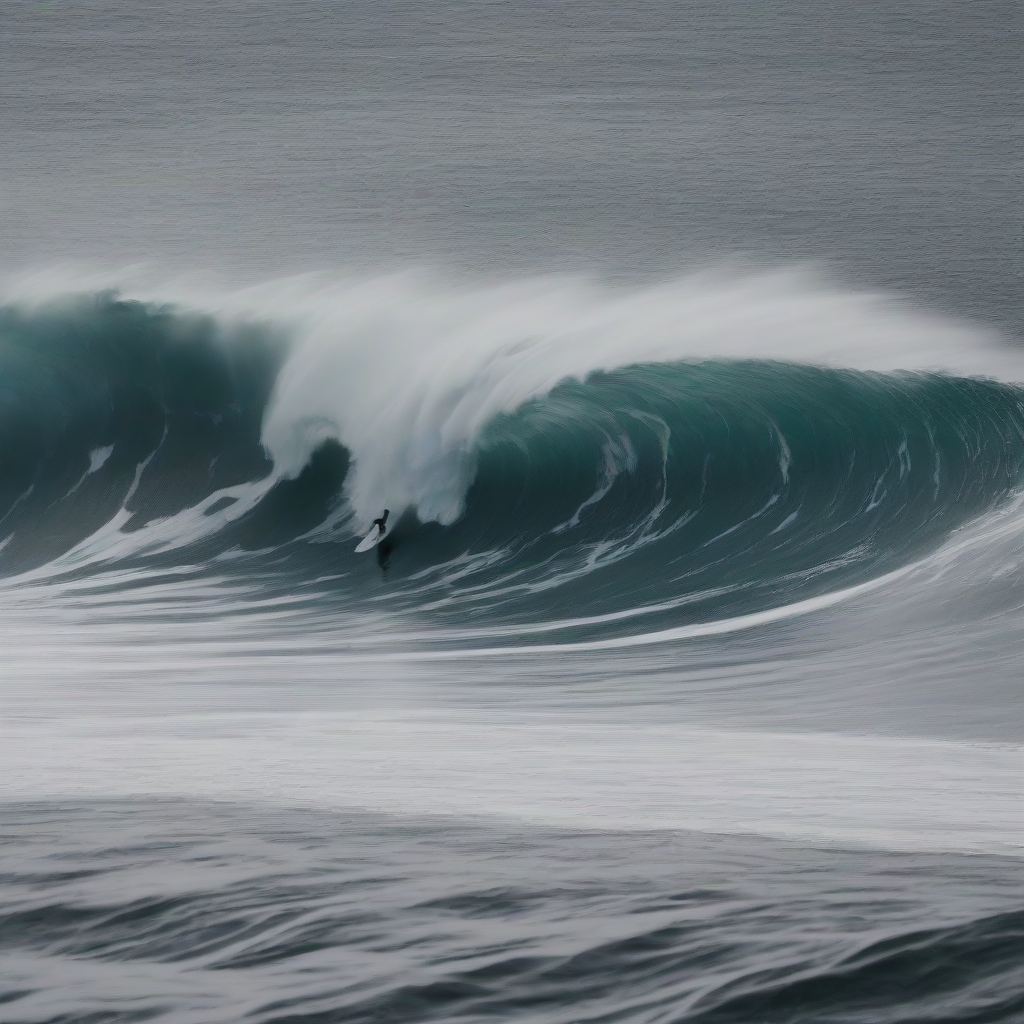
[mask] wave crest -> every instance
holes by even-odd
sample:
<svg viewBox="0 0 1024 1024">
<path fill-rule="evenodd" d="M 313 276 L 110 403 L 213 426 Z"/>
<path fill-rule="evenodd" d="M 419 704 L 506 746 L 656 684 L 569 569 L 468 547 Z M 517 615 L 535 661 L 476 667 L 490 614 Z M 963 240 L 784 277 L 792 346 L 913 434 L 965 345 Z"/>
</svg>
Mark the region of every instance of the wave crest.
<svg viewBox="0 0 1024 1024">
<path fill-rule="evenodd" d="M 290 326 L 266 314 L 198 314 L 107 294 L 1 311 L 0 348 L 5 383 L 0 419 L 0 569 L 7 575 L 49 563 L 52 571 L 88 572 L 95 564 L 221 566 L 230 554 L 233 573 L 274 572 L 288 591 L 328 576 L 354 601 L 372 585 L 372 561 L 351 554 L 352 529 L 385 505 L 395 510 L 396 571 L 386 584 L 391 605 L 451 618 L 526 625 L 570 619 L 584 631 L 643 615 L 646 627 L 726 619 L 853 586 L 893 571 L 1016 488 L 1024 462 L 1024 396 L 1014 385 L 931 373 L 839 370 L 773 359 L 700 358 L 693 328 L 679 323 L 680 292 L 644 293 L 569 304 L 564 289 L 441 295 L 419 306 L 423 329 L 415 345 L 413 305 L 395 311 L 382 300 L 392 286 L 379 282 L 345 306 L 352 318 L 339 330 L 334 291 Z M 809 346 L 815 320 L 783 305 L 772 329 Z M 747 323 L 752 305 L 730 319 L 722 293 L 701 299 L 721 323 Z M 782 346 L 755 341 L 750 347 L 778 357 Z M 651 361 L 616 366 L 647 351 Z"/>
</svg>

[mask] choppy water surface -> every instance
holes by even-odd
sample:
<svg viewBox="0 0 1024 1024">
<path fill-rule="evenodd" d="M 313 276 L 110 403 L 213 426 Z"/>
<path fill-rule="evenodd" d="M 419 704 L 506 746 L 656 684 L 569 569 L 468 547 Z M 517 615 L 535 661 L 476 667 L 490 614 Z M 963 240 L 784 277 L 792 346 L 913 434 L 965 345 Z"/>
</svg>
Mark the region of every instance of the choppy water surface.
<svg viewBox="0 0 1024 1024">
<path fill-rule="evenodd" d="M 0 157 L 0 636 L 0 1018 L 13 1021 L 424 1021 L 986 1022 L 1024 1020 L 1024 760 L 1020 666 L 1024 648 L 1024 371 L 1016 203 L 1021 90 L 1010 57 L 1019 15 L 1011 4 L 916 4 L 904 15 L 704 5 L 554 12 L 476 4 L 439 10 L 228 4 L 143 16 L 114 2 L 56 10 L 17 2 L 4 29 L 5 148 Z M 386 544 L 357 556 L 354 543 L 384 507 L 393 515 Z"/>
<path fill-rule="evenodd" d="M 1014 859 L 812 850 L 755 840 L 673 833 L 593 833 L 329 813 L 266 813 L 240 805 L 111 804 L 22 804 L 5 818 L 4 933 L 20 939 L 3 950 L 9 1000 L 25 1019 L 134 1019 L 175 1013 L 181 1020 L 553 1020 L 832 1021 L 1014 1019 L 1021 1011 L 1023 937 L 1019 862 Z"/>
</svg>

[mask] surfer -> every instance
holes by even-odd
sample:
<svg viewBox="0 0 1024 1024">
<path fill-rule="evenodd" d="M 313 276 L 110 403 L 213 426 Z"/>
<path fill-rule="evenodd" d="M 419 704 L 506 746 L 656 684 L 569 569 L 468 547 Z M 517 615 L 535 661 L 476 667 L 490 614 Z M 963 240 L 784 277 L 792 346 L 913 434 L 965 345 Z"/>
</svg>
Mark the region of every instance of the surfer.
<svg viewBox="0 0 1024 1024">
<path fill-rule="evenodd" d="M 358 553 L 365 552 L 378 545 L 386 535 L 389 510 L 384 508 L 382 515 L 374 520 L 367 534 L 358 544 L 354 550 Z"/>
<path fill-rule="evenodd" d="M 393 547 L 389 540 L 383 540 L 386 530 L 386 524 L 389 514 L 389 509 L 384 509 L 381 516 L 373 521 L 373 526 L 376 526 L 378 530 L 378 542 L 376 546 L 377 559 L 379 567 L 386 576 L 390 563 L 390 557 Z"/>
</svg>

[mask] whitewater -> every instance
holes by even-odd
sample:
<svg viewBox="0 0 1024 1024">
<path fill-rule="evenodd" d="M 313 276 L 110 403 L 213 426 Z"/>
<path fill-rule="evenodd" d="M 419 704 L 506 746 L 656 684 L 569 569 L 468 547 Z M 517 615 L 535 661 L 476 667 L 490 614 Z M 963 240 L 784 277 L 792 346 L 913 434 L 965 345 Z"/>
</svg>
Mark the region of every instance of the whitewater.
<svg viewBox="0 0 1024 1024">
<path fill-rule="evenodd" d="M 374 1022 L 978 1024 L 1024 1020 L 1024 586 L 1024 332 L 1019 235 L 1019 11 L 1003 3 L 835 9 L 793 4 L 490 5 L 181 4 L 155 10 L 104 0 L 64 8 L 15 1 L 5 13 L 0 156 L 0 1018 L 13 1024 Z M 371 553 L 353 549 L 385 507 L 391 530 Z"/>
</svg>

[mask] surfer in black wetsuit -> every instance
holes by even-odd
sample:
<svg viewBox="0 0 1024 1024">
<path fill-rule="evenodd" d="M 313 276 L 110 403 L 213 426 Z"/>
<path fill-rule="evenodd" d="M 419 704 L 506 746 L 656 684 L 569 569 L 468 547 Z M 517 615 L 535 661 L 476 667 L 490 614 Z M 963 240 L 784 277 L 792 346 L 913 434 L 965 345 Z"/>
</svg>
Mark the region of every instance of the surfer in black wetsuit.
<svg viewBox="0 0 1024 1024">
<path fill-rule="evenodd" d="M 393 547 L 389 540 L 383 540 L 386 529 L 386 524 L 389 514 L 389 510 L 385 509 L 380 517 L 373 521 L 373 525 L 377 527 L 379 532 L 379 541 L 376 547 L 377 560 L 382 572 L 386 573 L 390 563 L 390 557 Z"/>
</svg>

